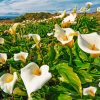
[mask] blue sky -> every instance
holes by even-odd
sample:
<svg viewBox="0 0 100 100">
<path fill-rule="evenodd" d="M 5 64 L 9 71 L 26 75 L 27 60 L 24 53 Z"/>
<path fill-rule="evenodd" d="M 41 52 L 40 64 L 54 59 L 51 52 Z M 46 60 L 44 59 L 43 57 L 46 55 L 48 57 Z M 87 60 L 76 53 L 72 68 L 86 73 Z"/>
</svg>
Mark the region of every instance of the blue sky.
<svg viewBox="0 0 100 100">
<path fill-rule="evenodd" d="M 8 15 L 13 14 L 22 14 L 28 12 L 33 12 L 48 11 L 61 11 L 65 9 L 68 10 L 70 10 L 76 6 L 79 8 L 82 8 L 80 7 L 85 6 L 85 3 L 88 2 L 92 2 L 93 4 L 92 9 L 91 7 L 91 11 L 96 11 L 96 8 L 99 7 L 100 7 L 100 0 L 0 0 L 0 15 L 5 15 L 10 14 Z"/>
</svg>

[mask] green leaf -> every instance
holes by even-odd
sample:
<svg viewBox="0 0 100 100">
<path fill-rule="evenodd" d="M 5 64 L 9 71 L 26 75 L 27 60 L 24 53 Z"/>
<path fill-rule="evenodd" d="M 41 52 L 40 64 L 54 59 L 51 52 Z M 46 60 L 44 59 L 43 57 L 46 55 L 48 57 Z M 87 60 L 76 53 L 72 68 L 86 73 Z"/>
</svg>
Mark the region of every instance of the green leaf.
<svg viewBox="0 0 100 100">
<path fill-rule="evenodd" d="M 79 72 L 84 78 L 86 82 L 92 82 L 93 77 L 88 73 L 84 70 L 79 70 Z"/>
<path fill-rule="evenodd" d="M 66 80 L 70 82 L 69 83 L 80 95 L 81 97 L 82 95 L 82 89 L 81 82 L 78 76 L 74 71 L 73 73 L 73 68 L 69 67 L 67 63 L 61 63 L 56 66 L 60 75 L 65 77 L 66 75 Z"/>
<path fill-rule="evenodd" d="M 14 95 L 25 96 L 27 95 L 26 92 L 22 91 L 19 87 L 16 87 L 13 92 Z"/>
<path fill-rule="evenodd" d="M 59 95 L 57 100 L 72 100 L 72 97 L 67 95 L 68 94 L 61 94 Z"/>
<path fill-rule="evenodd" d="M 100 58 L 95 58 L 94 60 L 94 64 L 98 66 L 100 66 Z"/>
<path fill-rule="evenodd" d="M 88 57 L 86 53 L 81 50 L 80 50 L 79 54 L 81 59 L 85 61 L 88 61 Z"/>
<path fill-rule="evenodd" d="M 55 59 L 56 53 L 54 49 L 54 46 L 50 46 L 48 56 L 49 56 L 49 60 L 52 61 Z"/>
<path fill-rule="evenodd" d="M 78 67 L 81 69 L 88 69 L 90 67 L 90 63 L 86 62 L 83 63 L 80 59 L 76 58 L 78 59 L 75 59 L 75 63 L 77 66 Z"/>
</svg>

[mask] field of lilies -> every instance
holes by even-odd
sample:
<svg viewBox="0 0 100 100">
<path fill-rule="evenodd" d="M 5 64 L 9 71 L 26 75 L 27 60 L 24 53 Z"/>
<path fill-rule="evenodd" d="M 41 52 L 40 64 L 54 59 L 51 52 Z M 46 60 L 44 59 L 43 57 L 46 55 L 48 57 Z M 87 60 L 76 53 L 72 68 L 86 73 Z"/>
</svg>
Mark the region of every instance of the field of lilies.
<svg viewBox="0 0 100 100">
<path fill-rule="evenodd" d="M 33 20 L 27 20 L 20 23 L 16 23 L 12 25 L 0 25 L 0 100 L 27 100 L 25 99 L 34 100 L 100 100 L 100 44 L 100 38 L 99 31 L 100 21 L 93 17 L 88 17 L 85 11 L 80 17 L 75 11 L 68 15 L 66 15 L 66 11 L 61 15 L 57 16 L 47 19 L 35 21 Z"/>
</svg>

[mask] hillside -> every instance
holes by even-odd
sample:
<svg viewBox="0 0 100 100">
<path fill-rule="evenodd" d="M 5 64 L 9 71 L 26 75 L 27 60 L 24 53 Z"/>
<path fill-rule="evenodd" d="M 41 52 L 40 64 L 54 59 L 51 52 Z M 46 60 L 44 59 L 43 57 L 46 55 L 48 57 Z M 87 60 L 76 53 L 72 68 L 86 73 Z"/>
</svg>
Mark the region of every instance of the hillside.
<svg viewBox="0 0 100 100">
<path fill-rule="evenodd" d="M 16 18 L 12 20 L 10 19 L 0 20 L 0 23 L 5 24 L 6 23 L 7 24 L 11 24 L 17 22 L 21 22 L 25 20 L 32 20 L 32 19 L 36 20 L 47 19 L 57 15 L 57 13 L 53 14 L 49 13 L 42 12 L 38 13 L 27 13 L 24 15 L 17 17 Z M 100 17 L 100 13 L 95 13 L 97 12 L 93 13 L 88 13 L 87 16 L 96 17 L 96 18 L 99 22 Z M 83 14 L 78 14 L 80 16 Z"/>
</svg>

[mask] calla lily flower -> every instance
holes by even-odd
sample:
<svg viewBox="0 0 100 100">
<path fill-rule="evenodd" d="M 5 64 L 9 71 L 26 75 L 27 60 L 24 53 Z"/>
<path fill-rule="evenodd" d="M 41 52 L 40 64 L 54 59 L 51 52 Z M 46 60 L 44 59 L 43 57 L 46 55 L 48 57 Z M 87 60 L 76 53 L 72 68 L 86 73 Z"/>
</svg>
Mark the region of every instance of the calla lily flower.
<svg viewBox="0 0 100 100">
<path fill-rule="evenodd" d="M 55 28 L 54 38 L 55 36 L 59 42 L 60 41 L 63 45 L 67 44 L 71 42 L 72 44 L 72 40 L 74 43 L 73 39 L 73 35 L 74 36 L 77 34 L 73 29 L 69 28 L 63 28 L 63 29 L 58 25 L 56 23 Z"/>
<path fill-rule="evenodd" d="M 100 12 L 100 7 L 97 7 L 97 12 Z"/>
<path fill-rule="evenodd" d="M 78 37 L 78 44 L 79 46 L 84 52 L 92 54 L 100 54 L 100 35 L 98 35 L 95 31 L 94 33 L 86 34 L 79 34 Z"/>
<path fill-rule="evenodd" d="M 55 18 L 64 18 L 66 15 L 66 10 L 64 10 L 62 14 L 58 16 L 53 17 Z"/>
<path fill-rule="evenodd" d="M 0 38 L 0 44 L 4 44 L 4 38 Z"/>
<path fill-rule="evenodd" d="M 94 97 L 97 90 L 97 88 L 92 86 L 91 86 L 87 88 L 83 88 L 83 95 L 89 95 Z"/>
<path fill-rule="evenodd" d="M 12 27 L 11 26 L 7 32 L 11 34 L 11 35 L 15 35 L 16 34 L 16 30 L 17 26 L 21 23 L 15 23 Z"/>
<path fill-rule="evenodd" d="M 41 39 L 41 37 L 37 34 L 29 34 L 27 35 L 23 35 L 23 38 L 27 38 L 28 39 L 33 38 L 33 39 L 35 43 L 34 46 L 33 44 L 31 48 L 33 48 L 38 45 Z"/>
<path fill-rule="evenodd" d="M 85 13 L 90 9 L 88 9 L 85 7 L 81 7 L 79 11 L 79 12 L 84 13 Z"/>
<path fill-rule="evenodd" d="M 38 47 L 39 42 L 40 44 L 41 37 L 37 34 L 33 34 L 32 38 L 34 39 L 35 44 L 31 46 L 33 47 L 30 48 L 34 48 L 36 45 Z"/>
<path fill-rule="evenodd" d="M 16 61 L 20 60 L 24 62 L 25 62 L 27 57 L 28 57 L 28 53 L 24 52 L 22 52 L 14 54 L 14 60 Z"/>
<path fill-rule="evenodd" d="M 30 63 L 23 68 L 21 70 L 21 77 L 23 81 L 27 91 L 28 96 L 31 97 L 31 93 L 38 90 L 39 88 L 40 90 L 42 86 L 49 80 L 50 80 L 51 76 L 52 77 L 51 73 L 47 72 L 49 71 L 49 66 L 45 65 L 42 65 L 39 69 L 39 67 L 36 63 L 32 62 Z"/>
<path fill-rule="evenodd" d="M 70 13 L 70 15 L 64 18 L 64 19 L 61 24 L 63 28 L 64 27 L 69 27 L 67 26 L 75 23 L 75 21 L 77 14 L 75 13 Z"/>
<path fill-rule="evenodd" d="M 33 37 L 33 34 L 29 34 L 27 35 L 23 35 L 23 38 L 29 39 Z"/>
<path fill-rule="evenodd" d="M 9 73 L 7 73 L 1 76 L 0 79 L 0 86 L 1 88 L 5 93 L 12 94 L 14 85 L 16 83 L 17 77 L 17 73 L 15 72 L 14 71 L 13 75 Z"/>
<path fill-rule="evenodd" d="M 88 9 L 94 4 L 92 2 L 86 2 L 86 6 Z"/>
<path fill-rule="evenodd" d="M 6 62 L 7 58 L 7 54 L 5 53 L 0 53 L 0 63 L 4 64 Z"/>
<path fill-rule="evenodd" d="M 50 36 L 54 34 L 52 31 L 51 33 L 47 33 L 47 36 Z"/>
<path fill-rule="evenodd" d="M 35 43 L 38 44 L 39 43 L 41 39 L 39 35 L 37 34 L 33 34 L 32 38 L 33 38 Z"/>
<path fill-rule="evenodd" d="M 39 35 L 37 34 L 30 34 L 26 35 L 23 35 L 23 38 L 29 38 L 27 39 L 33 38 L 34 41 L 37 45 L 39 43 L 41 39 Z"/>
</svg>

